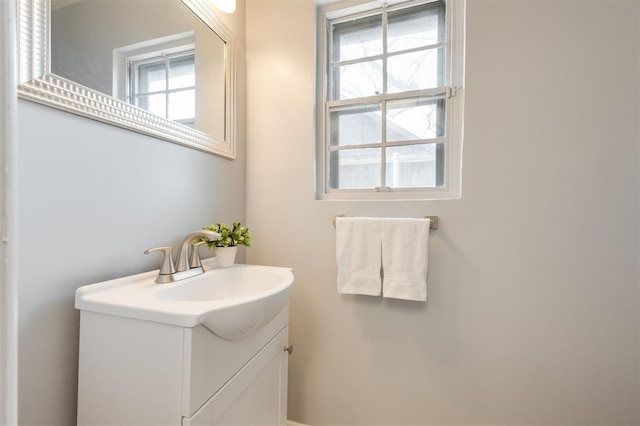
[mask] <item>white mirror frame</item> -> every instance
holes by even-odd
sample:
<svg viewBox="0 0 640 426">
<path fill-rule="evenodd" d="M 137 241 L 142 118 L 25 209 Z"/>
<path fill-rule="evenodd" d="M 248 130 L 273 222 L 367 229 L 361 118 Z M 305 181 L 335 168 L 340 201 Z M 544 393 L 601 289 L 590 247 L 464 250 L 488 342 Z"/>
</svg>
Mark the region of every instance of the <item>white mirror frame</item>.
<svg viewBox="0 0 640 426">
<path fill-rule="evenodd" d="M 24 99 L 169 141 L 181 145 L 230 159 L 236 158 L 235 102 L 235 42 L 232 33 L 207 4 L 205 0 L 179 0 L 210 28 L 226 43 L 225 58 L 225 136 L 223 140 L 164 118 L 159 117 L 132 105 L 62 77 L 50 73 L 49 43 L 50 39 L 50 0 L 18 0 L 19 52 L 19 77 L 18 96 Z"/>
</svg>

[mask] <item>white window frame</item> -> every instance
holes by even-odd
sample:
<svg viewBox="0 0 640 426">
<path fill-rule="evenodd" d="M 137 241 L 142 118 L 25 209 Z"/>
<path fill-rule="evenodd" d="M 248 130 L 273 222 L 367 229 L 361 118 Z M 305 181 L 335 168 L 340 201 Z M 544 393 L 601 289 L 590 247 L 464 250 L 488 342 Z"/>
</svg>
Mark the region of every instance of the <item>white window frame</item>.
<svg viewBox="0 0 640 426">
<path fill-rule="evenodd" d="M 318 13 L 317 65 L 316 93 L 317 105 L 316 130 L 316 184 L 317 198 L 327 200 L 351 200 L 436 199 L 456 199 L 461 197 L 464 85 L 464 52 L 465 0 L 445 0 L 446 38 L 446 86 L 439 90 L 446 101 L 445 135 L 443 139 L 445 152 L 444 186 L 421 188 L 377 188 L 355 189 L 333 189 L 329 187 L 329 166 L 330 142 L 328 137 L 329 113 L 327 93 L 330 87 L 328 57 L 329 48 L 328 44 L 331 21 L 350 16 L 369 13 L 380 8 L 408 7 L 429 2 L 429 0 L 404 0 L 370 1 L 352 0 L 327 5 L 319 8 Z M 417 95 L 412 92 L 405 92 L 403 97 L 411 98 Z M 386 97 L 396 97 L 395 93 Z"/>
</svg>

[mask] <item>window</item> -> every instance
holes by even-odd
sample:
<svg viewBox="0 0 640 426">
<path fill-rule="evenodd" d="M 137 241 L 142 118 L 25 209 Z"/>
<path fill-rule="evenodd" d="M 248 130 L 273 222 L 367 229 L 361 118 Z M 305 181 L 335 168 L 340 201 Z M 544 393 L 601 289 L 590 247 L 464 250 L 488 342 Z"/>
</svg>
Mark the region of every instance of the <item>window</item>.
<svg viewBox="0 0 640 426">
<path fill-rule="evenodd" d="M 195 125 L 196 104 L 195 51 L 195 32 L 189 31 L 170 35 L 116 48 L 113 52 L 113 96 L 145 110 L 153 114 L 191 127 Z"/>
<path fill-rule="evenodd" d="M 344 9 L 337 5 L 326 6 L 321 14 L 319 91 L 318 124 L 319 194 L 325 199 L 356 198 L 454 198 L 460 197 L 460 181 L 462 106 L 462 46 L 463 0 L 414 1 L 382 5 L 378 3 Z"/>
<path fill-rule="evenodd" d="M 193 49 L 168 55 L 158 52 L 150 58 L 140 59 L 129 57 L 127 67 L 128 83 L 127 101 L 132 104 L 161 117 L 192 127 L 195 123 L 195 55 Z"/>
</svg>

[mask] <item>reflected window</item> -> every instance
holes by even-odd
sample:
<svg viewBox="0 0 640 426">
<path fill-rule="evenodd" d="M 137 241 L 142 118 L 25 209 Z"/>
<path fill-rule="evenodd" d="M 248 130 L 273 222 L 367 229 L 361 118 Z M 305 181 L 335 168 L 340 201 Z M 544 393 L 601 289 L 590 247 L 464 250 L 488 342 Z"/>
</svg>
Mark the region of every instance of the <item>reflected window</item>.
<svg viewBox="0 0 640 426">
<path fill-rule="evenodd" d="M 191 49 L 187 51 L 168 54 L 159 52 L 154 56 L 142 59 L 128 58 L 127 62 L 128 82 L 128 102 L 151 113 L 188 126 L 193 127 L 195 123 L 195 52 Z"/>
<path fill-rule="evenodd" d="M 193 31 L 183 32 L 119 47 L 113 50 L 113 96 L 147 111 L 154 115 L 168 119 L 193 128 L 195 127 L 196 107 L 196 90 L 195 35 Z"/>
</svg>

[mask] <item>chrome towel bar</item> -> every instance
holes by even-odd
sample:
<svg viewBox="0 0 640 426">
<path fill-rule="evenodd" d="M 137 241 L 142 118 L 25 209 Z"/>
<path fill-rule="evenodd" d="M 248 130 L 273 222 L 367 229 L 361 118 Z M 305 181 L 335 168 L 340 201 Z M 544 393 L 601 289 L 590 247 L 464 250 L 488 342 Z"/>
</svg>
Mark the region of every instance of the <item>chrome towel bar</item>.
<svg viewBox="0 0 640 426">
<path fill-rule="evenodd" d="M 439 217 L 437 216 L 425 216 L 425 218 L 427 218 L 431 220 L 430 225 L 430 230 L 436 230 L 438 229 L 439 221 Z M 333 221 L 333 225 L 335 228 L 336 224 L 336 219 L 339 217 L 347 217 L 344 215 L 338 215 L 334 217 Z"/>
</svg>

